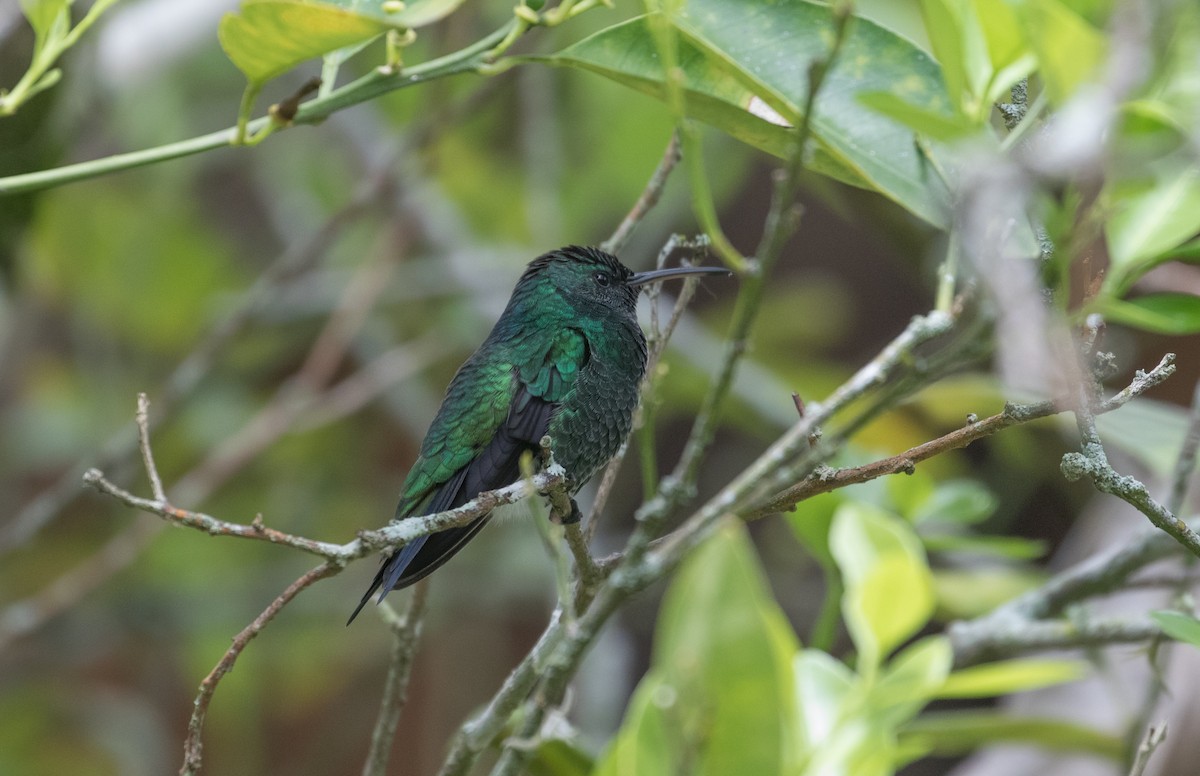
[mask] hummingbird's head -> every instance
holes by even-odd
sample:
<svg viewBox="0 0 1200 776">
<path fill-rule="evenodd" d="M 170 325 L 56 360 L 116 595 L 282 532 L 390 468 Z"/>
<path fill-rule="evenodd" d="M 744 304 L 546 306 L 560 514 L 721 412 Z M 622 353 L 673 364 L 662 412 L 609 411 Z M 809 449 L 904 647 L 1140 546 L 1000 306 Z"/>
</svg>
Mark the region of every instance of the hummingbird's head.
<svg viewBox="0 0 1200 776">
<path fill-rule="evenodd" d="M 529 264 L 518 284 L 518 289 L 525 287 L 538 287 L 549 293 L 555 293 L 582 315 L 594 315 L 606 311 L 619 311 L 632 317 L 635 313 L 637 295 L 643 285 L 659 279 L 708 274 L 731 274 L 727 269 L 712 267 L 686 267 L 634 273 L 611 254 L 594 247 L 568 246 L 543 255 Z"/>
<path fill-rule="evenodd" d="M 635 308 L 638 289 L 627 282 L 635 274 L 612 255 L 596 248 L 569 246 L 544 254 L 529 264 L 517 287 L 533 287 L 542 293 L 555 295 L 583 315 L 607 311 L 620 311 L 632 315 Z"/>
</svg>

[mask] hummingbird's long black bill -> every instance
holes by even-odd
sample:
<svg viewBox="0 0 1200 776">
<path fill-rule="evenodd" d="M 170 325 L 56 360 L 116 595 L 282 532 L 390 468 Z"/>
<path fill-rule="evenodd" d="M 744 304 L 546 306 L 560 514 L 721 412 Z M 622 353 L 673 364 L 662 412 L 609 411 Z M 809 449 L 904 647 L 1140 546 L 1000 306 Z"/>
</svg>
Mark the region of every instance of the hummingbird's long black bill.
<svg viewBox="0 0 1200 776">
<path fill-rule="evenodd" d="M 728 276 L 734 274 L 729 269 L 717 267 L 680 267 L 635 273 L 627 281 L 628 286 L 638 286 L 659 280 L 680 277 L 707 275 L 717 275 Z"/>
</svg>

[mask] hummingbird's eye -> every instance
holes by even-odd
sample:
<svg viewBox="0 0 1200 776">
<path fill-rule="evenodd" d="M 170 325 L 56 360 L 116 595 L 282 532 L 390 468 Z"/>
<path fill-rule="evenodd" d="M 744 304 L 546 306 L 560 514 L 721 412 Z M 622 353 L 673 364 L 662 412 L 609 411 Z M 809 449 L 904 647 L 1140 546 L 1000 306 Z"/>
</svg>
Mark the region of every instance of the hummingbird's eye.
<svg viewBox="0 0 1200 776">
<path fill-rule="evenodd" d="M 601 271 L 594 273 L 593 278 L 598 285 L 603 286 L 608 286 L 610 283 L 610 276 L 604 272 Z"/>
</svg>

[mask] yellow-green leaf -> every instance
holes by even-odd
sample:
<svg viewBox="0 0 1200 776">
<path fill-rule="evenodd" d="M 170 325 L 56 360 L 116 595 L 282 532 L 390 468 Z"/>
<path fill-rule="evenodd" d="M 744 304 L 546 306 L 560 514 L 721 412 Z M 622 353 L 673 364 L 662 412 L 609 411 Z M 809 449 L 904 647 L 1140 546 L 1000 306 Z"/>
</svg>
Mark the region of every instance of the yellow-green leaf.
<svg viewBox="0 0 1200 776">
<path fill-rule="evenodd" d="M 1026 37 L 1038 60 L 1038 68 L 1051 100 L 1059 105 L 1072 95 L 1079 86 L 1092 78 L 1105 55 L 1106 46 L 1103 34 L 1060 0 L 1017 0 L 1013 4 L 1021 21 Z"/>
<path fill-rule="evenodd" d="M 1088 665 L 1082 661 L 1041 659 L 1013 659 L 976 666 L 956 671 L 949 676 L 936 694 L 941 698 L 983 698 L 1004 695 L 1074 681 L 1084 676 Z"/>
<path fill-rule="evenodd" d="M 681 567 L 664 600 L 655 639 L 653 662 L 663 684 L 676 693 L 678 706 L 671 723 L 677 742 L 692 749 L 696 774 L 781 773 L 795 760 L 793 731 L 797 728 L 792 661 L 799 644 L 772 596 L 742 522 L 729 520 Z"/>
<path fill-rule="evenodd" d="M 355 12 L 328 4 L 303 0 L 244 0 L 239 12 L 224 15 L 219 26 L 218 35 L 224 51 L 252 84 L 261 84 L 293 68 L 301 63 L 338 49 L 368 40 L 386 31 L 392 26 L 374 15 Z"/>
<path fill-rule="evenodd" d="M 919 540 L 909 525 L 900 518 L 859 502 L 843 504 L 835 515 L 830 536 L 830 547 L 844 579 L 843 616 L 860 655 L 860 671 L 881 663 L 884 656 L 925 624 L 933 612 L 934 600 L 931 575 Z"/>
<path fill-rule="evenodd" d="M 1193 616 L 1182 612 L 1164 610 L 1152 612 L 1150 616 L 1163 630 L 1171 638 L 1200 647 L 1200 620 Z"/>
</svg>

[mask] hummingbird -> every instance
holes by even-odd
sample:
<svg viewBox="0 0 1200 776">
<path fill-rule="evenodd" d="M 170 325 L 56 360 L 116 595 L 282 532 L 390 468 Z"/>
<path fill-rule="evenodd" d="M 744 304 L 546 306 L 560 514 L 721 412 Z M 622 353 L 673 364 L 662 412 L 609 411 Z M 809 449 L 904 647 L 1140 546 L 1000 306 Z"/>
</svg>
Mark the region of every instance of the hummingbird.
<svg viewBox="0 0 1200 776">
<path fill-rule="evenodd" d="M 395 520 L 436 513 L 460 506 L 480 494 L 518 481 L 521 455 L 538 452 L 543 437 L 550 435 L 554 460 L 564 468 L 574 493 L 614 456 L 629 433 L 647 360 L 647 344 L 636 317 L 636 298 L 643 285 L 659 280 L 700 275 L 730 275 L 730 270 L 714 267 L 684 267 L 634 273 L 609 253 L 593 247 L 567 246 L 535 258 L 521 275 L 507 305 L 485 342 L 462 365 L 452 380 L 403 485 Z M 377 589 L 380 602 L 390 591 L 411 585 L 441 567 L 488 523 L 490 512 L 466 524 L 415 539 L 388 556 L 347 623 L 351 623 Z M 572 499 L 572 520 L 580 517 Z"/>
</svg>

